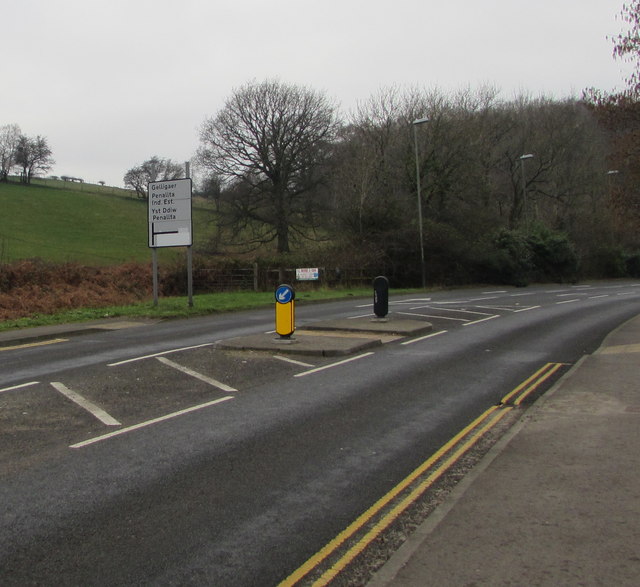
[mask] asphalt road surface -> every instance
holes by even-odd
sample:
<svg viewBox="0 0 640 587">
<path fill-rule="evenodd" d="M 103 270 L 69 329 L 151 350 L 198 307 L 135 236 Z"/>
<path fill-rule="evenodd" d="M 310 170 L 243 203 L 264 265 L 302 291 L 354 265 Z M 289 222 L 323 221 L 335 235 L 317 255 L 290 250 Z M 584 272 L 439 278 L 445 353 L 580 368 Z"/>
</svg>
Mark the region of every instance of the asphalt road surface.
<svg viewBox="0 0 640 587">
<path fill-rule="evenodd" d="M 274 329 L 272 309 L 161 323 L 65 338 L 0 345 L 0 508 L 0 584 L 5 585 L 180 585 L 263 586 L 278 585 L 313 557 L 462 429 L 547 364 L 558 365 L 557 377 L 585 354 L 593 352 L 608 332 L 640 312 L 640 283 L 627 281 L 574 286 L 539 286 L 520 289 L 469 289 L 390 298 L 390 313 L 396 318 L 431 321 L 435 330 L 428 336 L 393 341 L 348 360 L 220 350 L 215 341 Z M 297 306 L 297 326 L 372 314 L 371 300 L 355 299 L 332 303 Z M 366 570 L 355 577 L 348 568 L 336 582 L 365 582 Z M 316 563 L 307 563 L 301 585 L 313 578 Z"/>
</svg>

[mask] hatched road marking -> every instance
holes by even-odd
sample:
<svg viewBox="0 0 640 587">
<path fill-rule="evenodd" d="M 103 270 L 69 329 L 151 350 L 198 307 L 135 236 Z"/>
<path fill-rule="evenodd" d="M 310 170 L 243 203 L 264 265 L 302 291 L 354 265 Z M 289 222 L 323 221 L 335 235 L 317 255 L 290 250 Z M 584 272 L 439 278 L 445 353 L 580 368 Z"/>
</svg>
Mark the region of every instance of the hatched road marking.
<svg viewBox="0 0 640 587">
<path fill-rule="evenodd" d="M 108 426 L 121 426 L 120 422 L 114 418 L 101 408 L 72 390 L 68 388 L 63 384 L 59 382 L 51 382 L 51 386 L 63 395 L 90 413 L 104 424 Z"/>
<path fill-rule="evenodd" d="M 223 391 L 232 392 L 237 392 L 238 390 L 212 378 L 206 376 L 172 361 L 164 357 L 155 357 L 158 361 L 183 373 L 193 377 Z"/>
</svg>

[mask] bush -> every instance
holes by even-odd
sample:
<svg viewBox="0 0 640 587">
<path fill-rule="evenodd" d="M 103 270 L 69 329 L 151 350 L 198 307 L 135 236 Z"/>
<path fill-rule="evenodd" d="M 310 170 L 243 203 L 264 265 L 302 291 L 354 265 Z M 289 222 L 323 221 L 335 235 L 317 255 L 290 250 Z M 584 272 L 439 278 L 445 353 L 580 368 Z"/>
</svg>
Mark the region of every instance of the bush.
<svg viewBox="0 0 640 587">
<path fill-rule="evenodd" d="M 534 277 L 537 281 L 570 282 L 575 282 L 577 278 L 579 265 L 577 253 L 573 245 L 564 233 L 555 232 L 543 226 L 538 226 L 527 237 L 527 242 L 532 254 L 532 262 L 535 273 Z"/>
<path fill-rule="evenodd" d="M 627 277 L 640 278 L 640 250 L 635 252 L 627 254 L 625 259 L 626 271 Z"/>
<path fill-rule="evenodd" d="M 493 251 L 490 249 L 484 262 L 485 266 L 487 281 L 521 287 L 528 284 L 533 268 L 533 254 L 525 236 L 518 231 L 503 229 L 494 236 L 491 243 Z"/>
<path fill-rule="evenodd" d="M 591 276 L 602 278 L 619 278 L 627 276 L 627 265 L 624 251 L 621 247 L 605 245 L 595 249 L 586 261 L 586 273 Z"/>
</svg>

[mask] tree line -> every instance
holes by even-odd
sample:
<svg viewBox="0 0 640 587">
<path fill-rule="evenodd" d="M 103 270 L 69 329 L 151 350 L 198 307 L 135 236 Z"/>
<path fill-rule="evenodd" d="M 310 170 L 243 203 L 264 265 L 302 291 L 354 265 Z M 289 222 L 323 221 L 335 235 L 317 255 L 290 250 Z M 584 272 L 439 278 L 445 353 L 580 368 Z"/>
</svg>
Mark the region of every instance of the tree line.
<svg viewBox="0 0 640 587">
<path fill-rule="evenodd" d="M 431 282 L 450 283 L 486 281 L 521 284 L 531 279 L 575 280 L 580 276 L 640 276 L 640 79 L 640 0 L 624 3 L 620 16 L 628 28 L 613 40 L 615 58 L 633 61 L 636 72 L 629 77 L 626 90 L 613 94 L 590 89 L 579 100 L 524 96 L 505 100 L 491 87 L 448 94 L 435 89 L 382 89 L 345 117 L 324 93 L 276 80 L 250 82 L 234 90 L 218 113 L 202 122 L 196 160 L 202 174 L 201 193 L 215 202 L 216 229 L 212 232 L 208 252 L 268 257 L 270 246 L 276 263 L 294 262 L 360 267 L 394 276 L 396 283 L 415 284 L 425 272 Z M 155 157 L 155 179 L 170 178 L 169 161 Z M 145 164 L 129 171 L 124 181 L 134 188 L 131 172 L 144 170 Z"/>
<path fill-rule="evenodd" d="M 624 147 L 630 128 L 640 125 L 636 101 L 605 106 L 585 99 L 556 99 L 523 96 L 504 101 L 493 88 L 467 89 L 451 94 L 435 90 L 389 88 L 380 91 L 343 118 L 334 104 L 321 92 L 275 80 L 248 83 L 234 91 L 220 111 L 202 123 L 197 161 L 202 176 L 201 193 L 215 202 L 216 229 L 212 231 L 208 252 L 264 255 L 270 246 L 276 257 L 318 259 L 335 264 L 378 268 L 402 283 L 415 284 L 421 272 L 421 251 L 425 257 L 426 273 L 431 282 L 493 281 L 519 283 L 532 279 L 572 280 L 581 274 L 628 275 L 639 252 L 640 200 L 634 177 L 640 170 L 640 162 L 629 159 L 629 148 Z M 156 156 L 124 176 L 141 194 L 146 190 L 145 167 L 156 171 L 154 179 L 171 179 L 183 173 L 182 167 Z"/>
<path fill-rule="evenodd" d="M 10 173 L 17 168 L 20 173 L 21 182 L 29 184 L 34 176 L 49 170 L 55 162 L 52 156 L 52 151 L 46 138 L 39 135 L 32 137 L 25 135 L 17 124 L 8 124 L 0 126 L 0 181 L 7 182 Z"/>
</svg>

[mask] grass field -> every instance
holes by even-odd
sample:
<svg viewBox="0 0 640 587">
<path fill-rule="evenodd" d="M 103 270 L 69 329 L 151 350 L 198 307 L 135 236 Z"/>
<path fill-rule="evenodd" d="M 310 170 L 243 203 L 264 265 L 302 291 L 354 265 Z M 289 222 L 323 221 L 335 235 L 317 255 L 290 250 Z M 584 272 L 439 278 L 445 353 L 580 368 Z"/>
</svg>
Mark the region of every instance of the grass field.
<svg viewBox="0 0 640 587">
<path fill-rule="evenodd" d="M 2 212 L 0 223 L 0 262 L 8 262 L 19 259 L 40 258 L 56 262 L 72 261 L 92 265 L 108 265 L 131 261 L 147 262 L 151 255 L 147 245 L 147 202 L 131 196 L 131 192 L 116 188 L 51 180 L 34 180 L 32 185 L 27 186 L 14 183 L 0 183 L 0 208 Z M 210 214 L 204 203 L 193 207 L 194 240 L 204 241 L 207 237 L 206 228 Z M 177 254 L 178 249 L 162 249 L 161 259 L 168 259 Z"/>
</svg>

